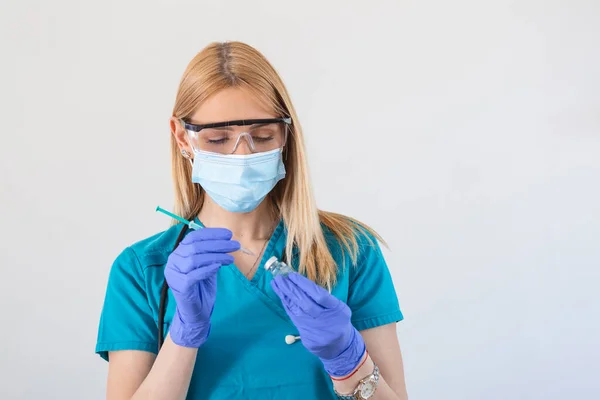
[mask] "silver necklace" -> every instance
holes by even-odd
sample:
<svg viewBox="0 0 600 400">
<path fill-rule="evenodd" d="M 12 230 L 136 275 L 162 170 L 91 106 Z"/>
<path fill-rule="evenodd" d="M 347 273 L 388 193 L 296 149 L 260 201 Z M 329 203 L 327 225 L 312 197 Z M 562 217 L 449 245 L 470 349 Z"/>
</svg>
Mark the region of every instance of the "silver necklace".
<svg viewBox="0 0 600 400">
<path fill-rule="evenodd" d="M 262 259 L 266 246 L 270 240 L 273 234 L 275 229 L 276 224 L 272 229 L 270 235 L 265 239 L 264 243 L 251 268 L 248 272 L 244 274 L 247 279 L 249 279 L 249 275 L 253 272 L 258 263 L 260 259 Z"/>
</svg>

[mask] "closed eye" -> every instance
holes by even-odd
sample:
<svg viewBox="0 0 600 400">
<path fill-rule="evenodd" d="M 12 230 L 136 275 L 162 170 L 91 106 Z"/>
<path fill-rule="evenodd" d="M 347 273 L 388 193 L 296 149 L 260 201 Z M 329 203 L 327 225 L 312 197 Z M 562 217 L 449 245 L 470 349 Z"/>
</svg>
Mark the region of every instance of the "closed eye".
<svg viewBox="0 0 600 400">
<path fill-rule="evenodd" d="M 252 136 L 253 141 L 257 142 L 262 143 L 268 142 L 274 139 L 274 137 L 272 136 L 265 137 L 261 136 Z"/>
</svg>

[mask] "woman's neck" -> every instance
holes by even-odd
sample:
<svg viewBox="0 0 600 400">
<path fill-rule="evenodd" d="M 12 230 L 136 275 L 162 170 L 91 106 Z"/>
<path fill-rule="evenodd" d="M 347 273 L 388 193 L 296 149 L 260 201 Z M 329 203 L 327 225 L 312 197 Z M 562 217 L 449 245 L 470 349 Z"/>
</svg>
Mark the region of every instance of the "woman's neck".
<svg viewBox="0 0 600 400">
<path fill-rule="evenodd" d="M 271 200 L 267 197 L 255 210 L 247 213 L 235 213 L 225 210 L 211 200 L 209 196 L 205 196 L 204 203 L 198 217 L 201 222 L 207 227 L 216 227 L 227 228 L 233 232 L 234 238 L 242 242 L 264 240 L 268 239 L 271 234 L 276 221 Z"/>
</svg>

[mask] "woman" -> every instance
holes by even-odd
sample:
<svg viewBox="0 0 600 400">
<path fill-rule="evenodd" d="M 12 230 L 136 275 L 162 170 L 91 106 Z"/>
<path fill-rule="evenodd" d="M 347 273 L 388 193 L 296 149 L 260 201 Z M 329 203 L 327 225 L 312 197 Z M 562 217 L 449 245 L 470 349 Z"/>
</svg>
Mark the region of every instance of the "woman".
<svg viewBox="0 0 600 400">
<path fill-rule="evenodd" d="M 256 50 L 246 44 L 235 42 L 209 45 L 191 61 L 182 77 L 170 123 L 172 166 L 176 198 L 176 213 L 205 227 L 192 231 L 182 224 L 174 224 L 170 229 L 125 248 L 112 266 L 100 323 L 96 352 L 109 362 L 107 399 L 372 399 L 377 400 L 406 399 L 403 366 L 395 326 L 403 318 L 389 272 L 376 240 L 380 239 L 370 228 L 350 218 L 317 210 L 311 190 L 301 128 L 284 84 L 268 61 Z M 263 266 L 273 256 L 286 261 L 296 272 L 274 278 Z"/>
</svg>

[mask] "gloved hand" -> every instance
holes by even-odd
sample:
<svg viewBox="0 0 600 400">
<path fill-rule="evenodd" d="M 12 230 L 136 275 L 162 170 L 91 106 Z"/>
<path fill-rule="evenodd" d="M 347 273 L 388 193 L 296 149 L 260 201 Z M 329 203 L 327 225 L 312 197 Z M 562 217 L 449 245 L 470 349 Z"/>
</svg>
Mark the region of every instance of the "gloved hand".
<svg viewBox="0 0 600 400">
<path fill-rule="evenodd" d="M 351 324 L 351 311 L 347 305 L 313 282 L 300 274 L 293 272 L 286 276 L 279 275 L 271 281 L 272 288 L 280 298 L 287 313 L 299 332 L 302 344 L 311 352 L 321 359 L 328 374 L 334 377 L 340 377 L 348 375 L 358 367 L 366 351 L 366 347 L 361 335 Z"/>
<path fill-rule="evenodd" d="M 200 347 L 206 340 L 210 331 L 210 321 L 216 297 L 217 283 L 217 273 L 220 267 L 233 263 L 234 258 L 229 253 L 240 249 L 240 243 L 231 239 L 233 232 L 222 228 L 205 228 L 189 232 L 168 259 L 164 272 L 165 278 L 173 294 L 177 305 L 169 333 L 173 342 L 181 346 L 196 348 Z"/>
</svg>

